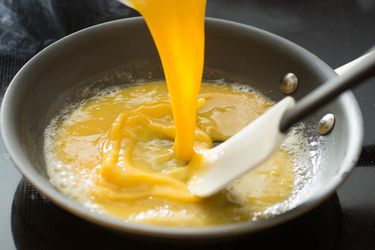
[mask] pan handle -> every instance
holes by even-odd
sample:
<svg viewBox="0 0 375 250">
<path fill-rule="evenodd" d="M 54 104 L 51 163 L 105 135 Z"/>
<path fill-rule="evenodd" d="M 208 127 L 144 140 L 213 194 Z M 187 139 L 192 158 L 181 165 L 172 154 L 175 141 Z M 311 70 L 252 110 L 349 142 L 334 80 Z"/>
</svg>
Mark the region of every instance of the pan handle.
<svg viewBox="0 0 375 250">
<path fill-rule="evenodd" d="M 370 51 L 362 56 L 344 65 L 340 66 L 340 67 L 335 69 L 335 71 L 338 75 L 342 75 L 346 73 L 345 72 L 349 71 L 359 63 L 369 56 L 371 54 L 375 52 L 375 48 Z M 375 72 L 373 72 L 373 75 L 375 75 Z"/>
<path fill-rule="evenodd" d="M 337 69 L 337 73 L 341 75 L 329 80 L 325 83 L 297 102 L 295 106 L 285 112 L 280 124 L 280 131 L 284 133 L 293 125 L 331 101 L 340 94 L 349 89 L 359 84 L 375 75 L 375 51 L 373 51 Z"/>
</svg>

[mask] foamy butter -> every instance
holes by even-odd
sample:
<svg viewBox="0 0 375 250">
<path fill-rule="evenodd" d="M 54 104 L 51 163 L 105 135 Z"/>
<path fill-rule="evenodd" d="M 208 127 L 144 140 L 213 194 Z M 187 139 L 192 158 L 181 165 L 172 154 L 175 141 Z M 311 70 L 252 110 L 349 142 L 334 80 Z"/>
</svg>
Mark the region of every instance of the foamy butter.
<svg viewBox="0 0 375 250">
<path fill-rule="evenodd" d="M 201 200 L 188 192 L 187 183 L 194 170 L 190 165 L 176 159 L 173 152 L 174 126 L 167 88 L 164 83 L 153 82 L 129 87 L 103 90 L 84 102 L 67 108 L 62 115 L 53 120 L 46 131 L 44 149 L 48 172 L 51 182 L 64 194 L 94 211 L 111 215 L 126 221 L 148 224 L 183 227 L 192 226 L 209 226 L 255 220 L 281 213 L 296 205 L 296 198 L 311 176 L 311 165 L 308 155 L 308 143 L 302 132 L 302 127 L 293 128 L 280 148 L 268 161 L 258 168 L 241 177 L 215 196 Z M 201 90 L 200 99 L 195 137 L 195 149 L 212 147 L 214 142 L 224 141 L 267 110 L 272 104 L 268 99 L 259 93 L 243 85 L 204 84 Z"/>
</svg>

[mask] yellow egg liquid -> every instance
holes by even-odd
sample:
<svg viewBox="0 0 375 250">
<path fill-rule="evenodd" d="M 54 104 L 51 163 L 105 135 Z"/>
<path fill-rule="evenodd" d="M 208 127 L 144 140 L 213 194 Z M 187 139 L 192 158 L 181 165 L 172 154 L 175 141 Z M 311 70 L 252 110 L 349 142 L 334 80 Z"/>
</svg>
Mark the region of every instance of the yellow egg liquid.
<svg viewBox="0 0 375 250">
<path fill-rule="evenodd" d="M 292 192 L 294 181 L 292 158 L 281 148 L 264 164 L 236 181 L 225 190 L 207 199 L 200 199 L 189 192 L 187 183 L 199 163 L 198 153 L 189 164 L 175 158 L 173 146 L 177 134 L 174 124 L 172 109 L 166 84 L 161 82 L 152 82 L 99 93 L 72 110 L 59 122 L 50 127 L 47 134 L 45 148 L 49 175 L 53 184 L 68 196 L 99 212 L 103 212 L 127 221 L 156 225 L 185 227 L 190 226 L 208 226 L 240 222 L 254 219 L 266 209 L 287 199 Z M 272 103 L 255 91 L 243 90 L 233 85 L 211 84 L 203 84 L 197 105 L 197 125 L 193 135 L 195 150 L 212 148 L 214 142 L 223 142 L 268 109 Z"/>
<path fill-rule="evenodd" d="M 161 59 L 171 101 L 173 117 L 175 122 L 176 132 L 174 149 L 176 158 L 183 161 L 188 162 L 192 159 L 193 155 L 194 134 L 196 123 L 197 97 L 199 93 L 202 77 L 204 58 L 204 23 L 206 0 L 129 0 L 130 5 L 141 13 L 145 19 L 157 48 Z"/>
<path fill-rule="evenodd" d="M 100 93 L 70 111 L 60 122 L 54 121 L 47 130 L 45 144 L 46 161 L 51 182 L 65 194 L 95 211 L 105 213 L 127 221 L 156 225 L 187 227 L 199 227 L 233 223 L 261 218 L 265 210 L 288 199 L 292 192 L 295 179 L 292 158 L 281 148 L 264 164 L 241 178 L 219 193 L 206 199 L 201 199 L 188 191 L 188 180 L 200 169 L 200 157 L 199 150 L 212 148 L 214 143 L 226 140 L 265 111 L 271 104 L 267 99 L 253 91 L 239 89 L 230 85 L 205 84 L 201 87 L 204 58 L 204 20 L 206 0 L 128 0 L 131 6 L 140 12 L 144 17 L 157 47 L 165 73 L 166 83 L 147 83 Z"/>
</svg>

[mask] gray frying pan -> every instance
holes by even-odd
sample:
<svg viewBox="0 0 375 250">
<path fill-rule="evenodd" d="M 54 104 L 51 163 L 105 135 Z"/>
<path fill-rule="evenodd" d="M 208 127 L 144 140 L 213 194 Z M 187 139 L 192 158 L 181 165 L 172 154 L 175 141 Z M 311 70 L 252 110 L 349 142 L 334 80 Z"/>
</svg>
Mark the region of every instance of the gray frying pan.
<svg viewBox="0 0 375 250">
<path fill-rule="evenodd" d="M 133 83 L 140 79 L 144 80 L 163 79 L 163 74 L 157 52 L 147 28 L 142 18 L 131 18 L 98 25 L 78 32 L 62 39 L 42 51 L 29 61 L 13 79 L 4 97 L 1 112 L 1 131 L 6 148 L 18 169 L 36 188 L 59 206 L 84 219 L 111 229 L 130 234 L 145 235 L 154 237 L 200 239 L 224 237 L 257 232 L 283 223 L 311 210 L 333 194 L 340 184 L 348 175 L 358 159 L 362 144 L 363 132 L 363 122 L 358 105 L 352 93 L 348 91 L 304 119 L 305 128 L 304 132 L 309 142 L 311 169 L 312 175 L 290 209 L 271 218 L 254 222 L 205 228 L 173 228 L 141 225 L 133 223 L 126 223 L 111 217 L 94 213 L 63 195 L 49 183 L 43 152 L 43 133 L 50 121 L 68 104 L 74 103 L 90 96 L 93 90 L 126 83 Z M 318 58 L 297 45 L 277 36 L 255 28 L 231 22 L 208 18 L 206 22 L 206 55 L 204 79 L 209 80 L 222 80 L 226 82 L 247 84 L 260 91 L 276 102 L 285 96 L 280 90 L 280 81 L 288 73 L 293 73 L 298 79 L 298 89 L 291 95 L 298 100 L 328 80 L 337 76 L 335 71 Z M 322 136 L 317 129 L 321 117 L 329 113 L 335 114 L 336 122 L 331 132 Z"/>
</svg>

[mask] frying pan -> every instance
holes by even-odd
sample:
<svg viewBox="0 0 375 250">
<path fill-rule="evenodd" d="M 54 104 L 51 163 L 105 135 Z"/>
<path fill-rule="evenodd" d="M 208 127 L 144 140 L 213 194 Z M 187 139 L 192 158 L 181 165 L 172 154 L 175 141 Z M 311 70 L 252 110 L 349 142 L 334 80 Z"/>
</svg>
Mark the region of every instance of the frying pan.
<svg viewBox="0 0 375 250">
<path fill-rule="evenodd" d="M 29 61 L 17 74 L 7 90 L 3 100 L 1 112 L 1 132 L 6 147 L 13 161 L 21 173 L 42 193 L 62 208 L 86 220 L 126 234 L 179 239 L 197 239 L 220 238 L 256 232 L 278 225 L 303 214 L 315 207 L 331 196 L 351 171 L 357 160 L 361 149 L 363 136 L 363 122 L 358 105 L 352 93 L 348 91 L 304 120 L 305 127 L 304 132 L 309 142 L 311 169 L 313 174 L 291 208 L 285 212 L 267 219 L 236 224 L 203 228 L 176 228 L 142 225 L 134 223 L 127 223 L 108 216 L 94 213 L 76 202 L 66 197 L 50 184 L 46 171 L 46 165 L 43 154 L 43 133 L 50 122 L 67 105 L 71 105 L 91 96 L 97 90 L 105 87 L 127 83 L 132 84 L 140 80 L 145 81 L 164 79 L 161 64 L 155 47 L 143 18 L 130 18 L 102 24 L 85 29 L 64 38 L 46 48 Z M 336 76 L 336 72 L 314 55 L 295 44 L 273 34 L 248 26 L 223 20 L 208 18 L 206 22 L 206 47 L 204 79 L 246 84 L 260 91 L 274 101 L 278 101 L 284 97 L 279 88 L 281 78 L 287 73 L 293 73 L 298 77 L 299 86 L 293 97 L 299 99 L 327 80 Z M 322 136 L 317 131 L 319 120 L 327 113 L 335 114 L 336 120 L 334 128 L 328 135 Z"/>
</svg>

